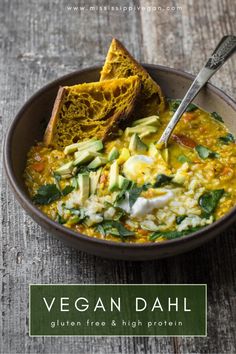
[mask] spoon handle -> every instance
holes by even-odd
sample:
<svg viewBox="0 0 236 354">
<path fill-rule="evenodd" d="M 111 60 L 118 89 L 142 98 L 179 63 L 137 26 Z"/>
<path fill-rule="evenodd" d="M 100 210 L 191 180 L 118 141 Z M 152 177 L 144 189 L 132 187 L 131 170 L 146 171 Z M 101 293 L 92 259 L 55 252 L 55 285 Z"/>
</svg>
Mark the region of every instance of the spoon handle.
<svg viewBox="0 0 236 354">
<path fill-rule="evenodd" d="M 188 106 L 193 100 L 201 89 L 206 83 L 215 73 L 227 60 L 236 50 L 236 36 L 229 35 L 223 37 L 210 57 L 204 66 L 200 71 L 187 92 L 178 108 L 174 114 L 172 118 L 165 129 L 159 141 L 159 144 L 166 147 L 169 139 L 176 125 L 187 108 Z"/>
</svg>

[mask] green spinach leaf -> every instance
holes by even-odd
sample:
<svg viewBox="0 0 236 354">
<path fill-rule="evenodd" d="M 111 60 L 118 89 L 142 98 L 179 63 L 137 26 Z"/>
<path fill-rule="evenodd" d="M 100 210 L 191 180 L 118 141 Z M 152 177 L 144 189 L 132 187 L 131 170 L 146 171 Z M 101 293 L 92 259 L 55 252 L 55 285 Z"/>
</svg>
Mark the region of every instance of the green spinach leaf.
<svg viewBox="0 0 236 354">
<path fill-rule="evenodd" d="M 126 196 L 126 191 L 128 190 L 124 189 L 122 190 L 118 193 L 114 202 L 114 206 L 116 207 L 117 206 L 124 200 Z"/>
<path fill-rule="evenodd" d="M 155 232 L 149 236 L 149 240 L 151 241 L 155 241 L 156 239 L 160 237 L 164 237 L 167 239 L 173 239 L 181 237 L 197 231 L 201 229 L 203 227 L 195 227 L 193 228 L 189 228 L 188 230 L 178 231 L 168 231 L 160 232 L 162 231 Z"/>
<path fill-rule="evenodd" d="M 211 215 L 215 210 L 218 204 L 224 193 L 224 189 L 220 189 L 216 190 L 213 190 L 203 193 L 200 197 L 198 201 L 198 203 L 202 210 L 204 216 L 206 217 Z"/>
<path fill-rule="evenodd" d="M 66 222 L 66 220 L 59 214 L 57 214 L 57 218 L 56 221 L 60 224 L 65 224 Z"/>
<path fill-rule="evenodd" d="M 60 198 L 61 197 L 61 193 L 55 184 L 45 184 L 47 185 L 42 185 L 38 190 L 36 194 L 33 198 L 33 201 L 37 204 L 42 205 L 46 204 L 45 205 L 49 204 L 54 201 Z"/>
<path fill-rule="evenodd" d="M 186 215 L 181 215 L 176 217 L 176 222 L 178 225 L 182 223 L 181 222 L 188 216 Z"/>
<path fill-rule="evenodd" d="M 62 196 L 65 196 L 74 190 L 74 187 L 73 186 L 69 186 L 69 185 L 65 187 L 61 192 Z"/>
<path fill-rule="evenodd" d="M 33 198 L 33 201 L 37 204 L 41 205 L 45 205 L 49 204 L 58 199 L 62 196 L 64 196 L 71 192 L 74 188 L 71 186 L 66 186 L 62 191 L 57 188 L 56 184 L 45 184 L 47 185 L 42 185 L 38 190 L 36 194 Z"/>
<path fill-rule="evenodd" d="M 227 144 L 231 143 L 235 143 L 235 137 L 230 133 L 229 133 L 225 136 L 219 137 L 219 141 L 222 143 L 227 145 Z"/>
<path fill-rule="evenodd" d="M 123 224 L 118 221 L 112 220 L 106 220 L 108 221 L 103 221 L 103 222 L 99 224 L 102 228 L 103 229 L 99 228 L 105 235 L 110 234 L 115 235 L 113 236 L 118 236 L 123 240 L 127 237 L 134 236 L 135 234 L 135 233 L 127 229 L 123 226 Z M 98 228 L 98 227 L 99 226 L 95 227 Z"/>
<path fill-rule="evenodd" d="M 131 189 L 129 192 L 129 202 L 130 208 L 133 206 L 137 199 L 140 195 L 144 189 L 142 188 L 144 187 L 138 187 Z"/>
<path fill-rule="evenodd" d="M 93 169 L 91 169 L 84 165 L 79 165 L 81 166 L 78 166 L 76 170 L 76 174 L 88 173 Z"/>
<path fill-rule="evenodd" d="M 156 178 L 156 182 L 154 183 L 153 187 L 156 188 L 163 186 L 169 183 L 169 181 L 170 183 L 173 177 L 165 175 L 166 174 L 158 174 Z"/>
<path fill-rule="evenodd" d="M 97 229 L 95 230 L 101 234 L 101 235 L 106 236 L 106 233 L 104 227 L 103 228 L 102 224 L 98 224 L 95 229 Z"/>
<path fill-rule="evenodd" d="M 68 221 L 68 224 L 71 225 L 78 224 L 84 221 L 87 217 L 85 211 L 85 209 L 83 208 L 78 209 L 74 208 L 64 208 L 69 211 L 71 215 Z"/>
<path fill-rule="evenodd" d="M 216 112 L 212 112 L 211 115 L 214 119 L 220 122 L 224 123 L 224 122 L 221 116 Z"/>
<path fill-rule="evenodd" d="M 137 185 L 134 182 L 130 181 L 130 183 L 126 185 L 126 188 L 124 188 L 118 193 L 114 202 L 115 207 L 119 205 L 120 202 L 125 199 L 126 191 L 135 187 Z"/>
<path fill-rule="evenodd" d="M 143 191 L 149 190 L 147 189 L 152 187 L 152 185 L 148 183 L 146 184 L 145 184 L 140 187 L 135 187 L 129 190 L 129 205 L 131 209 L 132 207 L 142 192 Z"/>
<path fill-rule="evenodd" d="M 204 159 L 209 158 L 218 158 L 219 156 L 219 154 L 213 151 L 206 147 L 201 145 L 197 145 L 195 148 L 195 149 L 197 152 L 200 158 Z"/>
<path fill-rule="evenodd" d="M 119 221 L 121 219 L 125 216 L 127 215 L 126 211 L 122 209 L 117 207 L 116 209 L 116 213 L 114 217 L 115 222 L 116 221 Z"/>
<path fill-rule="evenodd" d="M 118 194 L 115 200 L 115 207 L 119 206 L 120 203 L 125 199 L 126 193 L 127 191 L 128 195 L 129 202 L 130 208 L 131 208 L 135 202 L 142 192 L 143 191 L 147 190 L 148 188 L 152 187 L 152 185 L 147 183 L 140 187 L 137 187 L 136 183 L 131 182 L 129 188 L 123 189 Z"/>
<path fill-rule="evenodd" d="M 175 112 L 178 108 L 182 100 L 178 99 L 170 99 L 168 100 L 169 104 L 169 109 L 173 112 Z M 199 108 L 195 105 L 196 104 L 190 103 L 187 108 L 186 111 L 186 112 L 190 112 L 194 111 Z"/>
</svg>

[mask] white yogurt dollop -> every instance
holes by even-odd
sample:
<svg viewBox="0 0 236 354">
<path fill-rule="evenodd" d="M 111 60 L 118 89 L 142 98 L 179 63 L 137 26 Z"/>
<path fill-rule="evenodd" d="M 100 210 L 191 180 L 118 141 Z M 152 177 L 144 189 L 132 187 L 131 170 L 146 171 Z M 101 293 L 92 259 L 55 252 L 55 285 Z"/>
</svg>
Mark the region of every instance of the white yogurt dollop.
<svg viewBox="0 0 236 354">
<path fill-rule="evenodd" d="M 126 197 L 119 206 L 120 208 L 124 210 L 132 216 L 136 217 L 143 216 L 149 213 L 154 209 L 160 208 L 163 207 L 168 204 L 169 201 L 174 197 L 174 193 L 171 191 L 166 190 L 166 193 L 160 196 L 153 198 L 149 199 L 142 197 L 138 197 L 137 199 L 131 208 L 129 204 L 128 193 L 126 193 Z"/>
<path fill-rule="evenodd" d="M 143 216 L 150 213 L 154 209 L 160 208 L 164 206 L 172 199 L 174 195 L 172 191 L 167 191 L 167 193 L 163 195 L 154 198 L 148 199 L 147 199 L 143 197 L 138 197 L 136 201 L 133 205 L 131 209 L 131 215 L 134 216 Z"/>
</svg>

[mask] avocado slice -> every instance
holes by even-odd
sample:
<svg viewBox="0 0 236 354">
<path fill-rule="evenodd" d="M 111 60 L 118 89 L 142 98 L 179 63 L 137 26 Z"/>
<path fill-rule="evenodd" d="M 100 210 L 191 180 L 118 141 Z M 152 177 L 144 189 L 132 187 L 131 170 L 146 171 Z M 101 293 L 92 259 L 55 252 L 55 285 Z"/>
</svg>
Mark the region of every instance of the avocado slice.
<svg viewBox="0 0 236 354">
<path fill-rule="evenodd" d="M 91 171 L 89 175 L 90 181 L 90 192 L 91 194 L 95 194 L 99 183 L 99 181 L 101 174 L 102 168 L 101 168 L 96 171 Z"/>
<path fill-rule="evenodd" d="M 160 163 L 168 162 L 168 155 L 168 149 L 164 149 L 163 149 L 162 153 L 152 142 L 149 146 L 148 155 L 153 158 L 158 159 L 159 162 L 160 160 Z"/>
<path fill-rule="evenodd" d="M 91 142 L 90 142 L 86 144 L 81 147 L 78 148 L 78 150 L 79 152 L 83 150 L 94 151 L 94 152 L 96 151 L 100 151 L 104 148 L 102 140 L 96 140 Z"/>
<path fill-rule="evenodd" d="M 97 155 L 97 153 L 96 152 L 84 151 L 80 153 L 78 157 L 74 160 L 73 165 L 75 166 L 87 163 L 94 159 Z"/>
<path fill-rule="evenodd" d="M 88 199 L 90 191 L 90 183 L 89 176 L 86 172 L 86 174 L 79 174 L 78 177 L 78 181 L 80 193 L 80 197 L 82 202 L 83 202 L 87 199 Z"/>
<path fill-rule="evenodd" d="M 133 134 L 130 140 L 129 149 L 132 152 L 138 152 L 142 153 L 147 151 L 148 149 L 147 145 L 144 143 L 142 141 L 139 137 L 137 133 Z"/>
<path fill-rule="evenodd" d="M 117 160 L 118 162 L 118 164 L 122 164 L 129 159 L 130 155 L 130 152 L 128 148 L 122 148 L 119 156 Z"/>
<path fill-rule="evenodd" d="M 88 145 L 88 144 L 93 142 L 96 141 L 96 138 L 91 138 L 93 139 L 90 139 L 86 141 L 81 142 L 72 144 L 67 146 L 64 148 L 64 152 L 65 154 L 69 154 L 74 152 L 78 150 L 80 148 L 82 148 Z"/>
<path fill-rule="evenodd" d="M 69 162 L 65 164 L 64 164 L 58 168 L 58 169 L 54 171 L 55 173 L 60 175 L 63 176 L 67 175 L 71 176 L 72 172 L 74 168 L 73 161 L 71 161 Z"/>
<path fill-rule="evenodd" d="M 142 138 L 152 133 L 153 133 L 157 132 L 158 128 L 154 126 L 144 125 L 137 125 L 139 126 L 130 127 L 126 128 L 125 133 L 126 136 L 128 136 L 136 133 L 139 134 L 139 137 Z"/>
<path fill-rule="evenodd" d="M 111 150 L 108 155 L 108 160 L 111 161 L 112 161 L 118 158 L 119 154 L 119 153 L 118 149 L 114 146 Z"/>
<path fill-rule="evenodd" d="M 79 186 L 78 185 L 78 177 L 74 177 L 70 180 L 70 184 L 73 188 L 74 187 L 75 190 L 77 190 Z"/>
<path fill-rule="evenodd" d="M 121 175 L 119 175 L 118 181 L 118 185 L 119 189 L 127 189 L 130 183 L 130 179 L 129 181 L 128 179 Z"/>
<path fill-rule="evenodd" d="M 113 191 L 119 187 L 119 166 L 117 160 L 115 160 L 111 166 L 110 168 L 109 177 L 109 185 L 108 187 L 109 191 Z"/>
<path fill-rule="evenodd" d="M 149 148 L 148 153 L 150 157 L 156 158 L 160 156 L 160 152 L 152 142 L 149 146 Z"/>
<path fill-rule="evenodd" d="M 75 158 L 78 158 L 81 154 L 81 153 L 85 151 L 90 152 L 97 152 L 102 150 L 103 148 L 103 144 L 101 140 L 97 140 L 92 142 L 87 145 L 83 146 L 82 148 L 78 149 L 78 151 L 74 153 Z"/>
<path fill-rule="evenodd" d="M 132 126 L 142 125 L 146 126 L 147 125 L 152 125 L 154 126 L 159 125 L 159 116 L 155 115 L 151 116 L 145 118 L 139 119 L 133 122 Z"/>
<path fill-rule="evenodd" d="M 103 157 L 97 156 L 94 160 L 93 159 L 87 167 L 91 169 L 95 169 L 101 166 L 106 164 L 107 163 L 107 159 Z"/>
</svg>

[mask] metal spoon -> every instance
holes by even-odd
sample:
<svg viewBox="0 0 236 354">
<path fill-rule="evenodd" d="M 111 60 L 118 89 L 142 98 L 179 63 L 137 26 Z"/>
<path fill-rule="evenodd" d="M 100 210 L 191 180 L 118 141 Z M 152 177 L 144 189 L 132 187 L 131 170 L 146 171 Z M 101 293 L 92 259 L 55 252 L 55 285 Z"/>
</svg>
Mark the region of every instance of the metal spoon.
<svg viewBox="0 0 236 354">
<path fill-rule="evenodd" d="M 188 106 L 193 100 L 202 88 L 207 82 L 215 73 L 227 60 L 236 50 L 236 36 L 228 35 L 223 37 L 210 57 L 207 61 L 205 65 L 200 71 L 187 92 L 178 108 L 174 114 L 172 118 L 165 129 L 158 143 L 162 146 L 167 146 L 170 136 L 181 117 L 186 110 Z"/>
</svg>

